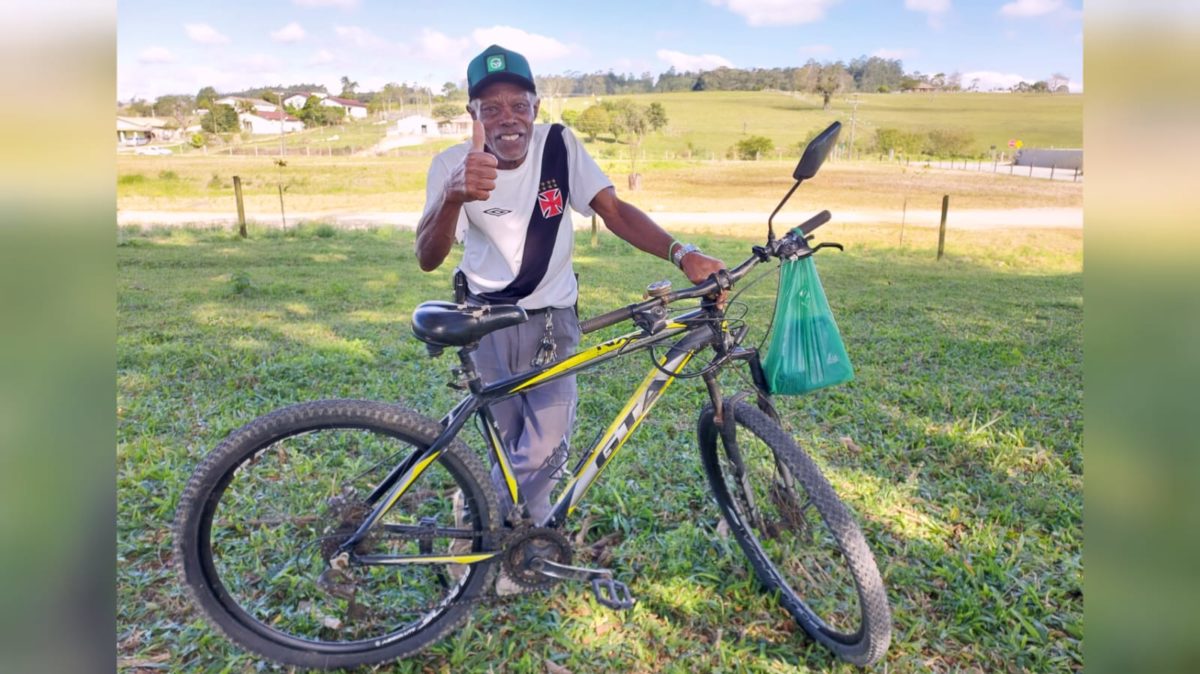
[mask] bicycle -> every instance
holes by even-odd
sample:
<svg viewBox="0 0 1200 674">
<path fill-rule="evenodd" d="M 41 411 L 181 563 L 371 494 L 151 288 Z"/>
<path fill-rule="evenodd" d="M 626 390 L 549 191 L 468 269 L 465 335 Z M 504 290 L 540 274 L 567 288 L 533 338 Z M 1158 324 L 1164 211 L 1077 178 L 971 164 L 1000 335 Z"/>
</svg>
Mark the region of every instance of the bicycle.
<svg viewBox="0 0 1200 674">
<path fill-rule="evenodd" d="M 675 379 L 701 377 L 711 400 L 700 412 L 697 429 L 702 464 L 720 511 L 763 586 L 811 637 L 850 663 L 870 666 L 882 657 L 890 643 L 890 609 L 877 565 L 855 520 L 816 465 L 780 426 L 756 349 L 742 345 L 749 327 L 730 317 L 718 299 L 760 263 L 811 255 L 832 243 L 809 246 L 813 231 L 831 218 L 825 210 L 777 240 L 772 220 L 801 183 L 817 173 L 841 128 L 837 122 L 810 143 L 794 173 L 795 183 L 768 220 L 768 238 L 743 264 L 676 292 L 664 281 L 649 285 L 647 299 L 582 322 L 584 334 L 628 320 L 638 329 L 506 380 L 483 384 L 469 355 L 481 335 L 528 319 L 516 305 L 475 306 L 426 301 L 413 313 L 412 328 L 434 356 L 456 347 L 461 365 L 453 370 L 466 395 L 439 423 L 398 405 L 359 400 L 328 400 L 289 406 L 259 418 L 232 433 L 201 462 L 184 490 L 176 519 L 176 558 L 182 578 L 202 612 L 220 631 L 245 648 L 282 663 L 315 668 L 350 667 L 415 655 L 463 623 L 474 605 L 492 601 L 493 579 L 500 567 L 525 591 L 536 591 L 562 579 L 588 582 L 598 602 L 615 609 L 631 608 L 633 595 L 609 570 L 572 566 L 572 545 L 561 530 L 586 493 Z M 654 364 L 623 409 L 577 463 L 544 521 L 529 521 L 488 405 L 545 382 L 647 350 Z M 472 417 L 478 424 L 491 463 L 502 473 L 506 488 L 497 495 L 483 461 L 457 437 Z M 723 396 L 716 374 L 733 363 L 747 366 L 755 390 Z M 683 369 L 703 350 L 712 349 L 712 361 L 694 373 Z M 682 300 L 701 300 L 698 307 L 672 315 L 667 307 Z M 500 498 L 512 505 L 509 521 L 498 521 Z M 654 347 L 668 343 L 666 354 L 655 356 Z"/>
</svg>

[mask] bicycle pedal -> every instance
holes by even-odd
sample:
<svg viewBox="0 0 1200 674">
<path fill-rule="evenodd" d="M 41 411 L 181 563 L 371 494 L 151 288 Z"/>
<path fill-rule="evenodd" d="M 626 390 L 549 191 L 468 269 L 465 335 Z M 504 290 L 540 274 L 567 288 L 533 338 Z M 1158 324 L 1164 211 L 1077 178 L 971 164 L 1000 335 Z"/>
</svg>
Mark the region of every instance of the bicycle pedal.
<svg viewBox="0 0 1200 674">
<path fill-rule="evenodd" d="M 607 607 L 618 610 L 628 610 L 634 606 L 635 601 L 627 585 L 611 578 L 594 578 L 591 582 L 592 589 L 597 602 Z"/>
</svg>

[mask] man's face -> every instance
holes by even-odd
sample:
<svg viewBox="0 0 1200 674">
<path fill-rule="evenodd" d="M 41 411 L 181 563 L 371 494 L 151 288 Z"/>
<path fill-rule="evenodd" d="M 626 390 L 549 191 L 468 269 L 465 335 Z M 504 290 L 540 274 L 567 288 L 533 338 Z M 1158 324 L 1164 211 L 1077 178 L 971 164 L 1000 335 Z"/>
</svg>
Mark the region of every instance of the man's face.
<svg viewBox="0 0 1200 674">
<path fill-rule="evenodd" d="M 497 82 L 486 87 L 472 104 L 472 115 L 483 123 L 487 145 L 498 159 L 499 169 L 511 169 L 521 165 L 529 149 L 533 124 L 537 117 L 539 106 L 534 95 L 517 85 L 507 82 Z"/>
</svg>

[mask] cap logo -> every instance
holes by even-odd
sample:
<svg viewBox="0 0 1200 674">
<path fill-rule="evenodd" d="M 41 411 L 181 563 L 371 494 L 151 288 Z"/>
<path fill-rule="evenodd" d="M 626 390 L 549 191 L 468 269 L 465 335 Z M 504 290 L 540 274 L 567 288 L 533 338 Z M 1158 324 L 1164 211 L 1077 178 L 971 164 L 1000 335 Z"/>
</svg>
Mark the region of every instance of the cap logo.
<svg viewBox="0 0 1200 674">
<path fill-rule="evenodd" d="M 504 55 L 494 55 L 487 58 L 487 72 L 491 73 L 492 72 L 502 71 L 506 70 L 505 58 Z"/>
</svg>

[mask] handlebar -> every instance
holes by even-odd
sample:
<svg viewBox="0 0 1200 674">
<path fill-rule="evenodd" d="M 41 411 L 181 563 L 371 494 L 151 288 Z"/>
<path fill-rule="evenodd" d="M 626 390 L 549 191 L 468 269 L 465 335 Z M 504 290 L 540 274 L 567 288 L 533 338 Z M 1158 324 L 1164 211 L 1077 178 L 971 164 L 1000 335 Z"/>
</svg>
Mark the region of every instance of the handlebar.
<svg viewBox="0 0 1200 674">
<path fill-rule="evenodd" d="M 732 288 L 735 283 L 745 277 L 754 266 L 773 257 L 791 259 L 808 256 L 828 244 L 821 244 L 815 249 L 808 246 L 808 238 L 811 233 L 831 219 L 831 212 L 823 210 L 782 237 L 763 246 L 754 246 L 752 255 L 732 270 L 720 270 L 701 283 L 660 297 L 651 298 L 642 302 L 629 305 L 587 320 L 580 323 L 581 333 L 589 333 L 632 318 L 635 314 L 659 306 L 665 306 L 678 301 L 713 295 Z"/>
</svg>

